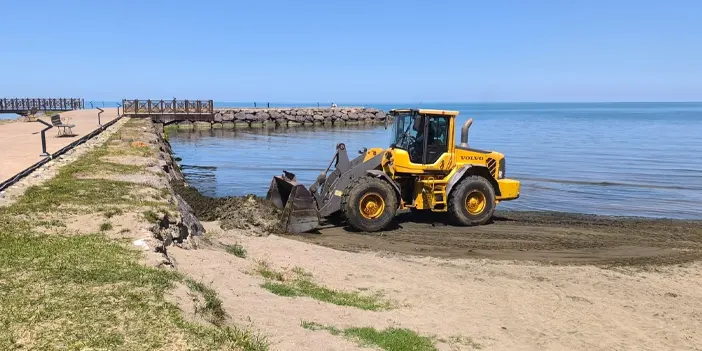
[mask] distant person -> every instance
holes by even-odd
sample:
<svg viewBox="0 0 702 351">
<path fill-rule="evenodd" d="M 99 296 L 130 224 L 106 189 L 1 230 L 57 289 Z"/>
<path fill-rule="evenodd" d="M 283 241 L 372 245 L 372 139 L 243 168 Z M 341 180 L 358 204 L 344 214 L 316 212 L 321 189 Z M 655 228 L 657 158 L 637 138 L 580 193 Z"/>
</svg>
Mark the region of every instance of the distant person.
<svg viewBox="0 0 702 351">
<path fill-rule="evenodd" d="M 334 108 L 338 107 L 337 106 L 337 104 L 336 103 L 332 103 L 331 107 Z"/>
</svg>

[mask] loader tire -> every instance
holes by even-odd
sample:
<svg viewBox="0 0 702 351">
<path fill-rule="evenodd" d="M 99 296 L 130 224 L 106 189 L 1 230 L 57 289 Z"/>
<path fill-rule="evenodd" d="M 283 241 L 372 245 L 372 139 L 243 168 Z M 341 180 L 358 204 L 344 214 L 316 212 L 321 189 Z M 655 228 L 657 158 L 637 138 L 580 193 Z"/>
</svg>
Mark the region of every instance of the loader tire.
<svg viewBox="0 0 702 351">
<path fill-rule="evenodd" d="M 386 181 L 376 178 L 367 176 L 358 178 L 351 182 L 344 192 L 341 206 L 342 212 L 347 222 L 355 229 L 367 232 L 373 232 L 383 230 L 391 223 L 395 216 L 398 205 L 398 200 L 394 190 Z"/>
<path fill-rule="evenodd" d="M 463 179 L 449 195 L 449 214 L 453 223 L 460 226 L 473 226 L 486 224 L 492 217 L 496 206 L 494 189 L 488 180 L 480 176 L 470 176 Z"/>
</svg>

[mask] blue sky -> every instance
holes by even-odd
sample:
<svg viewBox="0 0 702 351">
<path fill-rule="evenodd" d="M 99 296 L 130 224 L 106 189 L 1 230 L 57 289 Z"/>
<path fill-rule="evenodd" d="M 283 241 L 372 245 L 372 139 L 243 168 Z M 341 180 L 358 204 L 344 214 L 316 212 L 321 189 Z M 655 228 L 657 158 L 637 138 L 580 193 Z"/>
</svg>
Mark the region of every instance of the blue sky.
<svg viewBox="0 0 702 351">
<path fill-rule="evenodd" d="M 576 101 L 702 101 L 702 1 L 636 1 L 628 0 L 440 1 L 383 0 L 327 1 L 29 1 L 0 0 L 3 13 L 0 22 L 0 96 L 74 96 L 92 100 L 118 100 L 124 98 L 200 98 L 220 101 L 325 102 L 421 102 Z"/>
</svg>

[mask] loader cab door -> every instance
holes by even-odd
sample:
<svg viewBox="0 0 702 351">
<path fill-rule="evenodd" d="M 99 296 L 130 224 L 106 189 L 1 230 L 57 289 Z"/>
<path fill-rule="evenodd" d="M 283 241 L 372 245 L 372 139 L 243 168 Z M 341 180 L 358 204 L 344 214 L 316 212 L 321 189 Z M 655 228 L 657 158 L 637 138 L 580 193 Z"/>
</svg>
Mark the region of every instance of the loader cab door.
<svg viewBox="0 0 702 351">
<path fill-rule="evenodd" d="M 433 164 L 437 162 L 441 156 L 448 152 L 449 121 L 448 117 L 440 116 L 429 116 L 425 118 L 426 138 L 424 152 L 424 157 L 423 164 Z"/>
<path fill-rule="evenodd" d="M 449 116 L 435 115 L 421 115 L 414 113 L 396 115 L 394 122 L 392 147 L 398 149 L 395 166 L 397 171 L 403 173 L 423 172 L 433 170 L 446 170 L 453 166 L 449 152 L 451 122 Z"/>
</svg>

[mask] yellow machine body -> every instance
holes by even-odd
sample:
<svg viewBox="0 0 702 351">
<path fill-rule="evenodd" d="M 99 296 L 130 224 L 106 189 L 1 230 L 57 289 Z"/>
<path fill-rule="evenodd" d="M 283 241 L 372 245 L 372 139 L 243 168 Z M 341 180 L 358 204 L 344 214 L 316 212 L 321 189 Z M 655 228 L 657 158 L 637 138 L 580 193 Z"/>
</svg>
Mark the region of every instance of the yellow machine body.
<svg viewBox="0 0 702 351">
<path fill-rule="evenodd" d="M 374 148 L 361 150 L 360 155 L 352 159 L 348 157 L 346 146 L 340 142 L 329 165 L 309 188 L 297 182 L 295 175 L 286 171 L 281 175 L 273 178 L 267 197 L 279 208 L 283 209 L 281 220 L 282 228 L 290 232 L 303 232 L 314 230 L 321 219 L 336 217 L 345 220 L 356 229 L 369 232 L 382 230 L 387 227 L 398 210 L 408 209 L 447 212 L 447 217 L 459 225 L 480 225 L 489 222 L 497 203 L 518 198 L 520 194 L 520 181 L 506 178 L 505 156 L 498 152 L 475 149 L 468 146 L 468 132 L 472 119 L 461 125 L 460 142 L 456 140 L 456 119 L 459 111 L 419 109 L 397 109 L 389 111 L 393 118 L 392 140 L 389 148 Z"/>
<path fill-rule="evenodd" d="M 391 110 L 392 114 L 415 112 L 419 116 L 427 118 L 438 117 L 445 117 L 447 134 L 446 139 L 446 151 L 438 155 L 437 159 L 431 163 L 412 162 L 409 151 L 393 147 L 386 149 L 374 148 L 367 151 L 366 160 L 370 160 L 375 155 L 379 153 L 386 153 L 386 160 L 383 164 L 383 170 L 394 180 L 400 180 L 407 177 L 413 178 L 412 187 L 413 191 L 411 201 L 400 201 L 400 209 L 413 208 L 420 210 L 430 210 L 438 212 L 446 212 L 447 184 L 455 177 L 466 176 L 460 171 L 467 167 L 473 170 L 468 174 L 477 174 L 484 177 L 490 181 L 494 188 L 497 202 L 518 199 L 520 191 L 520 182 L 516 180 L 505 178 L 505 156 L 498 152 L 473 149 L 465 145 L 456 144 L 456 118 L 459 114 L 459 111 L 422 109 L 414 110 Z M 468 120 L 464 133 L 467 138 L 467 128 L 471 126 L 472 120 Z"/>
</svg>

